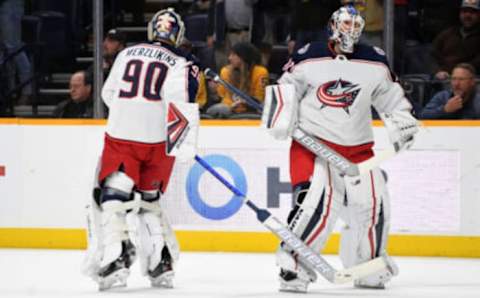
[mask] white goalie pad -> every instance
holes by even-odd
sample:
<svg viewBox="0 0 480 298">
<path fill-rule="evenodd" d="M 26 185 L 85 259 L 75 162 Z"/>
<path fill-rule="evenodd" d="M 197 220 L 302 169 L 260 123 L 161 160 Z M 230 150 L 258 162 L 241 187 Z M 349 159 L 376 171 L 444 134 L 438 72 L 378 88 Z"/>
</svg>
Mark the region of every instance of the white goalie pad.
<svg viewBox="0 0 480 298">
<path fill-rule="evenodd" d="M 99 208 L 93 200 L 86 205 L 87 230 L 87 248 L 85 257 L 82 266 L 82 273 L 96 280 L 98 272 L 100 268 L 100 263 L 103 256 L 103 235 L 101 227 L 101 212 Z"/>
<path fill-rule="evenodd" d="M 297 106 L 298 102 L 295 98 L 295 88 L 293 84 L 281 84 L 279 85 L 270 85 L 266 87 L 265 103 L 262 115 L 262 126 L 266 128 L 269 133 L 276 139 L 283 140 L 291 136 L 297 120 Z"/>
<path fill-rule="evenodd" d="M 154 211 L 146 211 L 136 216 L 135 231 L 135 243 L 138 249 L 138 253 L 140 260 L 140 267 L 143 275 L 147 275 L 148 270 L 154 270 L 161 260 L 162 249 L 166 245 L 172 258 L 172 265 L 175 269 L 179 256 L 179 246 L 175 235 L 164 213 L 161 209 Z"/>
<path fill-rule="evenodd" d="M 104 239 L 101 227 L 101 212 L 100 208 L 95 201 L 95 196 L 100 196 L 100 192 L 96 192 L 101 189 L 97 178 L 100 170 L 101 158 L 99 158 L 95 171 L 95 174 L 93 184 L 94 193 L 89 198 L 85 207 L 86 215 L 87 248 L 81 271 L 87 276 L 91 277 L 95 280 L 97 277 L 98 270 L 100 269 L 100 264 L 102 257 L 104 243 L 103 239 Z"/>
<path fill-rule="evenodd" d="M 175 102 L 167 102 L 166 125 L 167 132 L 166 133 L 167 138 L 166 143 L 167 156 L 168 155 L 177 157 L 181 162 L 193 158 L 196 154 L 198 136 L 199 120 L 200 119 L 199 112 L 199 108 L 197 103 Z"/>
</svg>

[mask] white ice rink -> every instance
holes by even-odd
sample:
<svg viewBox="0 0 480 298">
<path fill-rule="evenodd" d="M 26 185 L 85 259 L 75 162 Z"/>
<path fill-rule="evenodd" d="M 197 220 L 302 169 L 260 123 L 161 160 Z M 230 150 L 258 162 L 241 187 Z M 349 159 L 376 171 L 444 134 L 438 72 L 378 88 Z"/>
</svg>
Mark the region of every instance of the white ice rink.
<svg viewBox="0 0 480 298">
<path fill-rule="evenodd" d="M 396 257 L 401 271 L 400 275 L 391 282 L 386 290 L 370 290 L 356 289 L 349 285 L 332 285 L 320 277 L 316 283 L 310 286 L 308 294 L 281 293 L 277 291 L 277 270 L 274 265 L 274 254 L 195 253 L 182 253 L 176 276 L 174 289 L 161 289 L 151 288 L 147 279 L 139 274 L 138 262 L 133 266 L 127 288 L 118 288 L 105 292 L 98 292 L 94 282 L 79 273 L 84 251 L 52 250 L 23 250 L 0 249 L 0 298 L 19 297 L 63 297 L 67 298 L 82 297 L 130 297 L 134 298 L 151 297 L 193 298 L 202 297 L 208 298 L 233 297 L 337 297 L 341 298 L 358 297 L 362 298 L 371 297 L 445 297 L 452 298 L 463 297 L 480 298 L 480 259 L 424 258 Z M 327 260 L 338 266 L 339 259 L 335 256 L 326 256 Z"/>
</svg>

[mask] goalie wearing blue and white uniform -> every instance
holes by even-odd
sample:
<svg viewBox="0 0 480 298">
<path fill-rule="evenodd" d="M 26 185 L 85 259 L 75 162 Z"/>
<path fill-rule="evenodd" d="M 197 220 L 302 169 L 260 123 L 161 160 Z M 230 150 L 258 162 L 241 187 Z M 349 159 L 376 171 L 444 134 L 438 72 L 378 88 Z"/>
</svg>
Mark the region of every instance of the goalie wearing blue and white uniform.
<svg viewBox="0 0 480 298">
<path fill-rule="evenodd" d="M 419 122 L 410 114 L 411 107 L 389 67 L 384 53 L 381 49 L 358 43 L 364 26 L 364 20 L 352 6 L 345 6 L 334 12 L 329 23 L 330 35 L 328 43 L 311 43 L 298 50 L 286 65 L 278 85 L 268 87 L 264 114 L 270 114 L 270 130 L 276 138 L 289 137 L 296 127 L 323 141 L 351 162 L 358 163 L 370 159 L 374 154 L 372 148 L 374 144 L 371 109 L 372 105 L 381 115 L 388 115 L 384 120 L 392 142 L 404 148 L 411 146 Z M 290 150 L 290 174 L 295 204 L 288 217 L 289 228 L 318 253 L 322 250 L 339 217 L 346 223 L 341 235 L 340 256 L 344 266 L 349 267 L 386 254 L 387 235 L 390 221 L 389 199 L 385 180 L 379 168 L 375 168 L 366 174 L 352 177 L 344 175 L 330 163 L 312 153 L 293 139 Z M 316 273 L 298 262 L 288 249 L 281 245 L 277 253 L 277 263 L 280 268 L 280 290 L 306 292 L 308 284 L 316 280 Z M 355 286 L 362 287 L 382 288 L 398 270 L 392 259 L 386 258 L 391 262 L 389 270 L 355 281 Z M 282 97 L 282 90 L 284 95 L 293 94 L 292 99 L 282 98 L 282 105 L 271 105 L 268 97 L 275 96 Z M 282 113 L 288 116 L 282 119 Z M 282 127 L 276 130 L 275 125 Z"/>
<path fill-rule="evenodd" d="M 151 42 L 131 46 L 119 53 L 102 90 L 102 97 L 109 110 L 104 146 L 97 177 L 99 189 L 95 202 L 91 204 L 88 230 L 89 242 L 84 272 L 98 282 L 101 291 L 117 285 L 126 285 L 129 268 L 138 256 L 143 274 L 150 278 L 152 286 L 172 287 L 173 274 L 179 251 L 177 241 L 160 203 L 161 196 L 166 191 L 176 157 L 194 153 L 199 117 L 197 104 L 192 104 L 197 93 L 199 69 L 191 57 L 178 49 L 184 35 L 184 25 L 179 15 L 172 8 L 156 12 L 148 26 L 148 37 Z"/>
</svg>

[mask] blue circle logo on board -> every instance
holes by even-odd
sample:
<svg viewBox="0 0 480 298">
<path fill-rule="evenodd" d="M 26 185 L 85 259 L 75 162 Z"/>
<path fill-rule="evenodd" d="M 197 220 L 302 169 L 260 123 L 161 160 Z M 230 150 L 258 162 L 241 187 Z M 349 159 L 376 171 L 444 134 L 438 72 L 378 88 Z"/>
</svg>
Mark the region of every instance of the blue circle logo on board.
<svg viewBox="0 0 480 298">
<path fill-rule="evenodd" d="M 243 198 L 237 195 L 233 194 L 230 200 L 222 206 L 216 207 L 211 206 L 205 201 L 209 198 L 202 198 L 199 192 L 199 181 L 203 174 L 212 175 L 199 164 L 195 163 L 188 173 L 186 184 L 186 190 L 188 201 L 194 210 L 203 217 L 214 220 L 222 220 L 230 217 L 236 213 L 241 207 L 243 203 Z M 233 185 L 246 195 L 247 191 L 247 184 L 245 174 L 239 165 L 232 159 L 224 155 L 209 155 L 202 157 L 213 168 L 220 168 L 228 172 L 233 179 Z M 218 186 L 216 185 L 213 187 L 225 187 L 219 180 L 218 182 Z"/>
</svg>

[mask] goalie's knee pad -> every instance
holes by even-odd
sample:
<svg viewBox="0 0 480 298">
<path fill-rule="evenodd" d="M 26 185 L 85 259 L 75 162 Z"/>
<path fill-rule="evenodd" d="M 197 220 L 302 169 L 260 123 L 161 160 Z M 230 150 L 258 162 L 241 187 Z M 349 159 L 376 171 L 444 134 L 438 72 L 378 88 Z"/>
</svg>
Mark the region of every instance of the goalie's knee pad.
<svg viewBox="0 0 480 298">
<path fill-rule="evenodd" d="M 122 172 L 118 171 L 109 175 L 105 180 L 103 185 L 106 187 L 118 190 L 128 194 L 130 194 L 135 184 L 135 182 L 126 174 Z"/>
<path fill-rule="evenodd" d="M 160 191 L 156 190 L 152 191 L 140 191 L 141 197 L 140 210 L 141 213 L 146 212 L 152 212 L 156 214 L 161 214 L 161 208 L 159 200 L 160 200 Z"/>
</svg>

